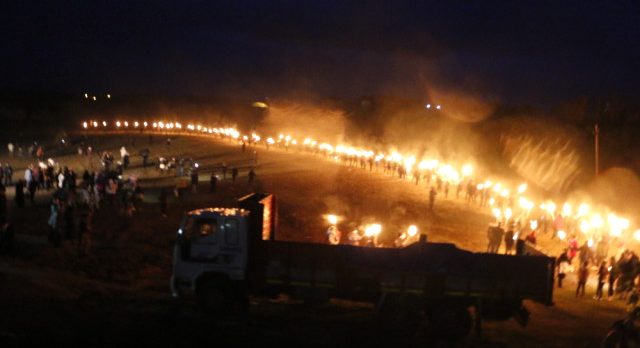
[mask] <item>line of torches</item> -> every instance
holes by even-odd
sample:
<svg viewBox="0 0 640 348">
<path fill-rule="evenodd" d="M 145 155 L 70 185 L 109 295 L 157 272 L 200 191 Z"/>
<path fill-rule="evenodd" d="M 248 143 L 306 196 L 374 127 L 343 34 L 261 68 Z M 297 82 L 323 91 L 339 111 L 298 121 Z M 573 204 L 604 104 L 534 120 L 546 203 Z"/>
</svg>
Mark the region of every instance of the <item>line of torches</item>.
<svg viewBox="0 0 640 348">
<path fill-rule="evenodd" d="M 397 151 L 381 152 L 340 144 L 335 145 L 308 137 L 300 139 L 288 134 L 280 134 L 276 137 L 263 137 L 254 132 L 243 134 L 234 127 L 209 127 L 199 124 L 159 121 L 117 121 L 113 122 L 92 120 L 81 122 L 84 129 L 105 129 L 128 130 L 134 129 L 176 133 L 208 135 L 229 139 L 238 143 L 253 145 L 264 145 L 268 149 L 273 145 L 289 149 L 290 147 L 322 154 L 337 161 L 347 157 L 375 164 L 377 168 L 380 163 L 404 166 L 408 178 L 428 175 L 445 183 L 455 185 L 462 185 L 462 192 L 466 193 L 466 183 L 471 182 L 479 196 L 488 203 L 496 223 L 517 225 L 515 239 L 523 230 L 536 231 L 544 224 L 551 225 L 560 241 L 581 233 L 590 246 L 605 236 L 620 238 L 631 228 L 630 221 L 611 212 L 608 208 L 599 206 L 595 208 L 584 202 L 566 202 L 560 205 L 550 200 L 544 200 L 538 203 L 525 196 L 528 186 L 525 182 L 513 190 L 506 184 L 489 180 L 481 181 L 474 177 L 474 168 L 470 163 L 459 166 L 446 163 L 434 158 L 424 158 L 419 160 L 413 155 L 401 154 Z M 373 237 L 379 235 L 382 229 L 381 224 L 370 224 L 364 228 L 364 237 Z M 631 234 L 636 240 L 640 242 L 640 228 Z M 418 234 L 416 229 L 411 235 Z"/>
<path fill-rule="evenodd" d="M 382 246 L 378 239 L 383 229 L 381 224 L 377 223 L 370 223 L 355 229 L 349 232 L 345 241 L 344 242 L 354 245 L 368 246 L 377 247 Z M 333 214 L 327 214 L 323 216 L 329 225 L 327 232 L 327 239 L 330 244 L 341 244 L 341 231 L 337 228 L 338 222 L 343 218 Z M 415 225 L 409 225 L 404 231 L 399 234 L 394 241 L 394 246 L 399 247 L 404 247 L 419 241 L 418 227 Z"/>
</svg>

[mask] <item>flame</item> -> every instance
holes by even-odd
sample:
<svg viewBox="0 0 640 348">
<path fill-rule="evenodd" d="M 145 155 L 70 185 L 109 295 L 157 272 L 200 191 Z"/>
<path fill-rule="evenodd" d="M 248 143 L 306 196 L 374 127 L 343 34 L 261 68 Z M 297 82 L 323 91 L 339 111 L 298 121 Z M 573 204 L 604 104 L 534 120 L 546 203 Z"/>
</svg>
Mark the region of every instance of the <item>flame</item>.
<svg viewBox="0 0 640 348">
<path fill-rule="evenodd" d="M 419 174 L 456 184 L 469 178 L 471 182 L 478 180 L 476 186 L 477 190 L 493 190 L 488 199 L 491 211 L 499 222 L 503 218 L 507 221 L 513 217 L 512 203 L 517 197 L 520 210 L 517 214 L 528 217 L 536 207 L 553 217 L 557 212 L 556 202 L 548 201 L 538 204 L 523 195 L 528 189 L 528 183 L 522 183 L 512 192 L 510 183 L 493 182 L 489 180 L 482 181 L 471 177 L 475 171 L 471 164 L 445 163 L 436 158 L 425 157 L 419 160 L 412 154 L 401 153 L 392 148 L 387 151 L 374 151 L 365 147 L 353 147 L 346 142 L 334 145 L 324 142 L 320 142 L 310 137 L 297 138 L 290 134 L 280 133 L 277 139 L 266 137 L 265 146 L 280 143 L 287 147 L 300 145 L 319 150 L 328 158 L 339 161 L 346 157 L 364 158 L 378 163 L 382 161 L 404 167 L 408 172 L 423 171 Z M 605 207 L 600 207 L 595 211 L 585 202 L 563 202 L 561 211 L 563 218 L 574 220 L 567 223 L 575 223 L 585 235 L 593 231 L 599 234 L 606 233 L 616 237 L 621 236 L 633 225 L 630 220 L 619 216 Z M 257 132 L 242 133 L 234 127 L 210 127 L 190 123 L 186 125 L 187 131 L 213 134 L 230 139 L 259 142 L 263 139 Z M 110 125 L 105 121 L 82 121 L 82 128 L 86 129 L 92 126 L 98 128 L 101 122 L 103 127 L 129 128 L 130 120 L 117 120 Z M 145 129 L 151 123 L 154 128 L 167 132 L 183 129 L 179 122 L 143 121 Z M 375 231 L 382 228 L 379 224 L 368 225 L 370 231 Z M 636 230 L 629 237 L 638 238 L 640 230 Z M 133 120 L 133 127 L 138 128 L 142 123 Z M 533 220 L 529 223 L 537 226 L 537 221 Z M 576 204 L 577 209 L 572 208 L 572 203 Z M 496 206 L 500 202 L 500 209 Z"/>
<path fill-rule="evenodd" d="M 582 232 L 586 234 L 587 233 L 588 233 L 591 228 L 591 227 L 590 223 L 586 220 L 582 220 L 580 223 L 580 227 L 579 227 Z"/>
<path fill-rule="evenodd" d="M 561 240 L 562 240 L 566 239 L 567 235 L 565 231 L 561 230 L 560 229 L 557 233 L 558 238 Z"/>
<path fill-rule="evenodd" d="M 468 177 L 472 175 L 473 171 L 473 166 L 469 164 L 466 164 L 461 168 L 462 174 L 464 177 Z"/>
<path fill-rule="evenodd" d="M 374 223 L 376 224 L 370 224 L 366 226 L 365 227 L 365 236 L 369 237 L 373 237 L 378 235 L 380 234 L 382 230 L 382 226 L 380 224 Z"/>
<path fill-rule="evenodd" d="M 330 224 L 334 225 L 338 223 L 338 217 L 336 215 L 332 214 L 327 214 L 325 218 Z"/>
<path fill-rule="evenodd" d="M 521 194 L 525 192 L 527 190 L 528 186 L 526 183 L 522 183 L 524 184 L 519 185 L 518 189 L 518 193 Z"/>
<path fill-rule="evenodd" d="M 418 231 L 418 230 L 417 226 L 413 225 L 410 225 L 408 228 L 407 232 L 410 237 L 413 237 L 417 235 Z"/>
</svg>

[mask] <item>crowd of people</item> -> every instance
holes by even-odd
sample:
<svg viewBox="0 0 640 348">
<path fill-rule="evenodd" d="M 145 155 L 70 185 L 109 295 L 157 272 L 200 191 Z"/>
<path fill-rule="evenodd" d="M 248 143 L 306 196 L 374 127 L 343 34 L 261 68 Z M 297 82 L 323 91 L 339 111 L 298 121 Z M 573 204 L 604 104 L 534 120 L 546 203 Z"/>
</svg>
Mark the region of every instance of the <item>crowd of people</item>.
<svg viewBox="0 0 640 348">
<path fill-rule="evenodd" d="M 13 168 L 7 163 L 0 167 L 0 220 L 0 224 L 11 226 L 7 215 L 6 186 L 14 185 L 14 200 L 16 209 L 30 209 L 37 205 L 36 194 L 40 191 L 48 193 L 45 197 L 49 200 L 48 229 L 48 241 L 55 246 L 61 246 L 64 241 L 77 241 L 79 254 L 87 254 L 90 248 L 94 217 L 100 211 L 106 208 L 110 215 L 114 212 L 131 216 L 141 202 L 143 190 L 137 178 L 133 176 L 124 179 L 123 174 L 129 163 L 125 147 L 121 149 L 121 160 L 115 163 L 113 154 L 106 151 L 99 154 L 100 168 L 96 171 L 85 170 L 79 178 L 74 170 L 49 158 L 45 160 L 42 146 L 38 146 L 31 155 L 33 162 L 26 167 L 23 177 L 14 179 Z M 92 147 L 82 145 L 77 152 L 79 156 L 92 156 Z M 8 147 L 10 157 L 16 156 L 14 144 L 10 143 Z"/>
</svg>

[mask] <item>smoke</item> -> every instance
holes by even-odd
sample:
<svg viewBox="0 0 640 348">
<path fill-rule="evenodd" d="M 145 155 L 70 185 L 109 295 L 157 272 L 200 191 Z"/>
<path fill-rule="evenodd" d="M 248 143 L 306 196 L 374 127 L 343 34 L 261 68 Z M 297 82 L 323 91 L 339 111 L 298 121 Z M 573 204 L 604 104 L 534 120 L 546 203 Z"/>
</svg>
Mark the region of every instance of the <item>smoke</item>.
<svg viewBox="0 0 640 348">
<path fill-rule="evenodd" d="M 558 124 L 548 119 L 544 120 L 531 116 L 521 117 L 506 118 L 493 125 L 494 130 L 499 136 L 499 144 L 501 151 L 501 155 L 509 168 L 523 178 L 546 191 L 564 193 L 575 187 L 584 173 L 584 168 L 588 168 L 581 149 L 588 147 L 578 132 L 573 128 Z"/>
<path fill-rule="evenodd" d="M 638 216 L 640 213 L 640 178 L 631 170 L 625 168 L 613 167 L 600 174 L 597 178 L 588 184 L 581 190 L 576 192 L 575 196 L 585 196 L 590 197 L 593 201 L 610 208 L 616 212 L 628 216 Z"/>
<path fill-rule="evenodd" d="M 482 121 L 490 117 L 495 112 L 497 105 L 494 101 L 490 101 L 490 98 L 480 96 L 464 92 L 431 88 L 427 91 L 430 98 L 436 105 L 441 105 L 443 114 L 452 119 L 460 122 L 477 123 Z"/>
<path fill-rule="evenodd" d="M 333 143 L 339 143 L 343 141 L 347 124 L 346 116 L 344 111 L 330 106 L 314 105 L 310 103 L 286 101 L 277 101 L 270 103 L 265 117 L 258 128 L 268 134 L 282 134 L 294 136 L 309 136 L 321 141 L 327 141 Z"/>
</svg>

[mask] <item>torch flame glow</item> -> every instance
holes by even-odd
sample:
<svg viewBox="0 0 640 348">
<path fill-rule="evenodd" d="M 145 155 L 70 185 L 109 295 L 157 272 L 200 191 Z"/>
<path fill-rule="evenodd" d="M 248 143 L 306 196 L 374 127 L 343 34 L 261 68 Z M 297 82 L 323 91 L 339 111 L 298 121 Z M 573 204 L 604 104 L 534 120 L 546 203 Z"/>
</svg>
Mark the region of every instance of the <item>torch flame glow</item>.
<svg viewBox="0 0 640 348">
<path fill-rule="evenodd" d="M 377 224 L 371 224 L 366 226 L 365 229 L 365 236 L 369 237 L 373 237 L 376 236 L 381 233 L 382 229 L 382 227 L 381 225 L 376 223 Z"/>
<path fill-rule="evenodd" d="M 558 238 L 561 240 L 567 239 L 566 238 L 567 236 L 565 231 L 561 230 L 560 229 L 557 233 Z"/>
</svg>

